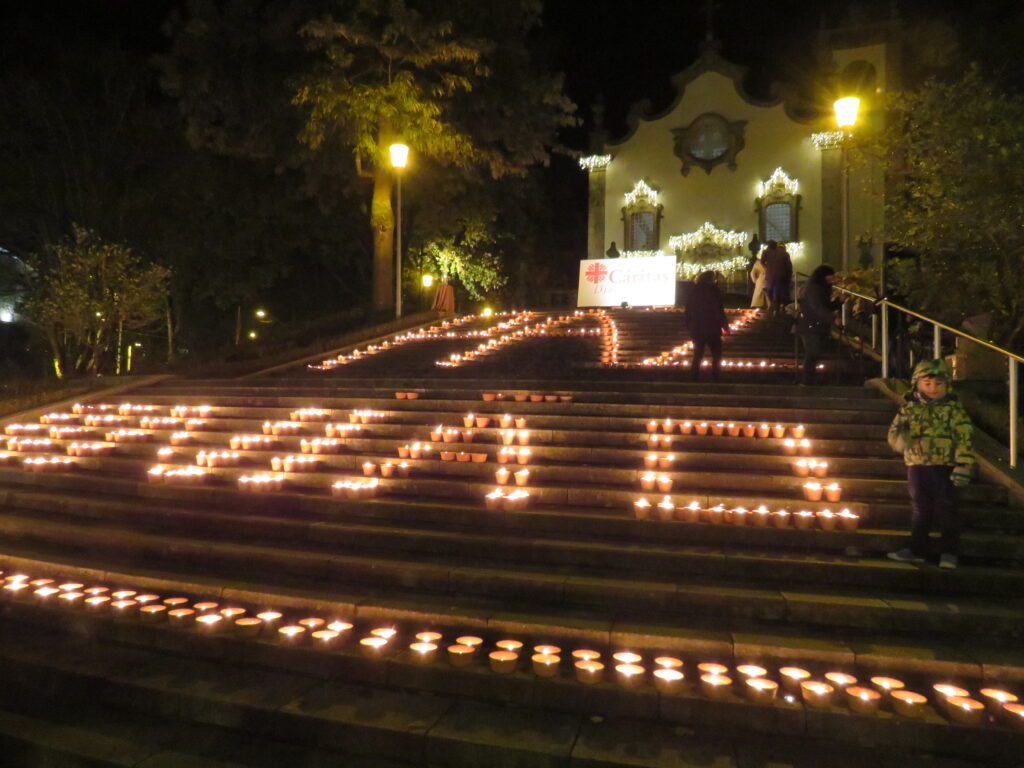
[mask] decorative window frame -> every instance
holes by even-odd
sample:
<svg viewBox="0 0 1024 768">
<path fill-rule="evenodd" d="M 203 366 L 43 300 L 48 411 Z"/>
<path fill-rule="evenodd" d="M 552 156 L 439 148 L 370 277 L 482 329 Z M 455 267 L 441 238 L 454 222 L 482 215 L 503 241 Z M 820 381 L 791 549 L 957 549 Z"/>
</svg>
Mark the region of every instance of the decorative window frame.
<svg viewBox="0 0 1024 768">
<path fill-rule="evenodd" d="M 790 212 L 790 242 L 799 240 L 799 215 L 802 197 L 798 192 L 799 188 L 799 181 L 788 176 L 782 168 L 778 167 L 769 178 L 759 183 L 755 200 L 755 210 L 758 216 L 758 225 L 759 239 L 763 242 L 767 240 L 766 227 L 766 211 L 769 206 L 775 204 L 784 204 L 789 206 Z"/>
<path fill-rule="evenodd" d="M 730 170 L 735 171 L 737 167 L 736 156 L 745 147 L 745 127 L 748 121 L 744 120 L 730 121 L 718 113 L 707 112 L 698 116 L 687 126 L 672 129 L 674 140 L 674 153 L 681 161 L 680 173 L 684 176 L 688 175 L 693 164 L 700 167 L 709 175 L 715 166 L 722 163 L 727 163 Z M 690 148 L 703 125 L 710 121 L 719 122 L 725 132 L 728 143 L 726 150 L 721 156 L 709 159 L 697 157 L 691 153 Z"/>
<path fill-rule="evenodd" d="M 660 226 L 663 213 L 663 206 L 658 201 L 659 191 L 647 183 L 645 179 L 640 179 L 634 186 L 632 190 L 625 195 L 625 204 L 621 210 L 622 216 L 624 237 L 623 242 L 626 250 L 633 250 L 632 229 L 632 215 L 639 213 L 653 213 L 653 232 L 655 249 L 660 242 Z"/>
</svg>

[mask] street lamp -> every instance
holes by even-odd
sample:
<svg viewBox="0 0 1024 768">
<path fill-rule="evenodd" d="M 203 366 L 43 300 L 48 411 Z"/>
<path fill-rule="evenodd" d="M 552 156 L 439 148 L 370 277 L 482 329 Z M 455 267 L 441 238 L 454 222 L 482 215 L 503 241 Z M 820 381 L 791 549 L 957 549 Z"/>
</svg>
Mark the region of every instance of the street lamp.
<svg viewBox="0 0 1024 768">
<path fill-rule="evenodd" d="M 396 286 L 395 315 L 396 319 L 401 318 L 402 308 L 401 281 L 402 263 L 402 209 L 401 184 L 402 172 L 408 163 L 409 147 L 401 143 L 396 143 L 389 146 L 391 162 L 396 172 L 397 200 L 396 255 L 396 274 L 395 278 Z"/>
<path fill-rule="evenodd" d="M 841 165 L 842 183 L 841 187 L 842 203 L 841 221 L 842 255 L 842 271 L 846 272 L 848 268 L 849 256 L 849 172 L 847 153 L 847 135 L 844 135 L 841 144 Z M 851 96 L 838 99 L 833 104 L 834 111 L 838 128 L 846 134 L 850 133 L 856 123 L 860 102 L 858 97 Z"/>
</svg>

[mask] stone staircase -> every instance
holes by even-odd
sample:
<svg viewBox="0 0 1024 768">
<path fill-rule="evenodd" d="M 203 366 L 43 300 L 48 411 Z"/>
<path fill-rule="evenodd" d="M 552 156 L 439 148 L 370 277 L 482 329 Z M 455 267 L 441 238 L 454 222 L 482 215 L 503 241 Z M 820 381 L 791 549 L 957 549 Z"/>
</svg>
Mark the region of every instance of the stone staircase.
<svg viewBox="0 0 1024 768">
<path fill-rule="evenodd" d="M 884 444 L 893 405 L 870 390 L 850 385 L 799 389 L 781 382 L 793 371 L 733 369 L 719 385 L 672 382 L 670 368 L 645 369 L 634 363 L 682 344 L 677 312 L 618 312 L 572 319 L 450 368 L 435 365 L 495 337 L 427 338 L 362 355 L 340 366 L 244 380 L 169 380 L 110 402 L 137 406 L 118 427 L 142 432 L 146 441 L 105 443 L 107 454 L 76 458 L 74 467 L 26 473 L 15 456 L 0 468 L 2 599 L 0 744 L 23 765 L 306 765 L 775 765 L 1020 765 L 1024 739 L 1005 714 L 971 726 L 949 722 L 931 685 L 956 682 L 978 698 L 983 687 L 1023 692 L 1024 526 L 1002 488 L 977 483 L 964 491 L 964 567 L 953 572 L 889 562 L 883 554 L 904 543 L 909 512 L 901 462 Z M 812 707 L 778 670 L 803 667 L 818 681 L 827 672 L 894 677 L 930 698 L 918 717 L 853 712 L 839 688 L 830 707 Z M 229 451 L 232 436 L 257 434 L 303 409 L 319 409 L 268 446 L 238 450 L 238 465 L 207 468 L 201 480 L 153 482 L 152 467 L 194 467 L 197 452 Z M 158 597 L 118 608 L 50 593 L 36 578 L 133 591 Z M 240 477 L 270 472 L 273 457 L 316 456 L 316 471 L 284 473 L 281 491 L 240 491 Z M 793 464 L 811 458 L 829 463 L 826 479 L 841 485 L 841 501 L 809 501 Z M 488 509 L 501 469 L 529 470 L 524 508 Z M 751 702 L 736 666 L 756 663 L 785 688 L 771 705 Z M 727 340 L 726 358 L 770 347 L 779 330 L 753 320 Z M 491 673 L 486 656 L 502 638 L 519 640 L 525 647 L 514 674 Z M 606 681 L 591 686 L 575 681 L 571 651 L 599 651 Z M 253 637 L 219 611 L 226 607 L 285 614 Z M 305 617 L 344 622 L 337 637 L 311 638 L 314 622 L 295 640 L 274 630 Z M 641 686 L 616 682 L 614 652 L 637 652 L 648 669 Z M 722 663 L 735 682 L 722 697 L 701 690 L 699 663 Z M 533 673 L 529 648 L 540 643 L 561 648 L 560 672 L 550 677 Z M 177 596 L 209 604 L 173 620 L 139 610 Z M 686 683 L 656 683 L 649 673 L 659 655 L 681 659 Z M 140 425 L 143 418 L 170 418 L 175 408 L 196 419 L 187 445 L 169 445 L 182 424 Z M 367 461 L 379 483 L 374 498 L 339 496 L 334 484 L 362 482 Z M 476 417 L 501 418 L 524 419 L 528 437 L 503 446 L 500 423 L 477 426 Z M 445 660 L 447 646 L 466 635 L 484 641 L 468 665 Z M 440 632 L 438 661 L 424 664 L 410 646 L 421 631 Z M 302 454 L 329 424 L 339 424 L 337 453 Z M 614 321 L 622 369 L 598 364 Z M 358 640 L 383 627 L 396 630 L 383 655 Z M 528 464 L 498 464 L 501 449 L 529 449 Z M 673 481 L 669 492 L 641 489 L 648 471 Z M 60 455 L 83 435 L 55 437 L 46 455 Z M 459 333 L 483 330 L 497 322 L 480 318 L 458 325 Z M 484 461 L 441 460 L 447 450 L 485 455 Z M 458 443 L 432 440 L 438 427 L 460 431 Z M 671 467 L 647 469 L 645 461 L 672 453 Z M 354 412 L 374 413 L 358 431 L 348 427 Z M 432 451 L 400 459 L 399 450 L 418 443 Z M 833 516 L 842 509 L 857 525 L 846 531 Z M 59 417 L 74 427 L 95 411 Z M 550 377 L 531 379 L 509 373 L 542 371 Z M 472 412 L 472 443 L 461 434 Z"/>
</svg>

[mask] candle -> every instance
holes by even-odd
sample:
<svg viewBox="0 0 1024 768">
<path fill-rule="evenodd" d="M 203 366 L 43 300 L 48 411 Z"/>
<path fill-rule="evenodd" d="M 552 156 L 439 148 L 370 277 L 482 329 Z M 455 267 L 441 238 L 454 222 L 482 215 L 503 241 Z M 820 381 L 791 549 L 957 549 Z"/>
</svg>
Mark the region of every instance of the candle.
<svg viewBox="0 0 1024 768">
<path fill-rule="evenodd" d="M 786 430 L 785 426 L 780 424 L 776 424 L 772 429 L 772 435 L 776 438 L 780 439 L 784 437 Z"/>
<path fill-rule="evenodd" d="M 534 646 L 534 653 L 549 655 L 557 655 L 561 653 L 561 648 L 552 645 L 544 644 Z"/>
<path fill-rule="evenodd" d="M 452 666 L 459 667 L 467 666 L 471 663 L 476 650 L 474 646 L 457 643 L 447 647 L 448 659 Z"/>
<path fill-rule="evenodd" d="M 724 699 L 728 694 L 732 681 L 728 676 L 716 674 L 708 673 L 701 675 L 700 679 L 701 691 L 706 696 L 713 699 Z"/>
<path fill-rule="evenodd" d="M 811 470 L 811 468 L 807 459 L 802 458 L 795 461 L 793 465 L 795 474 L 799 476 L 808 476 Z"/>
<path fill-rule="evenodd" d="M 782 667 L 779 671 L 783 686 L 787 690 L 791 692 L 797 692 L 800 687 L 800 683 L 810 678 L 810 672 L 804 669 L 796 667 Z"/>
<path fill-rule="evenodd" d="M 557 675 L 560 658 L 558 655 L 553 655 L 536 653 L 531 657 L 533 672 L 540 677 L 551 677 Z"/>
<path fill-rule="evenodd" d="M 210 611 L 214 610 L 218 607 L 218 603 L 214 602 L 197 602 L 192 606 L 194 610 L 201 613 Z"/>
<path fill-rule="evenodd" d="M 576 661 L 574 665 L 576 678 L 578 682 L 585 684 L 595 684 L 601 681 L 603 677 L 604 664 L 592 659 Z"/>
<path fill-rule="evenodd" d="M 766 669 L 756 665 L 741 665 L 736 668 L 736 670 L 744 679 L 763 678 L 767 673 Z"/>
<path fill-rule="evenodd" d="M 799 439 L 805 438 L 804 437 L 806 429 L 804 425 L 802 424 L 791 427 L 791 433 L 794 438 Z"/>
<path fill-rule="evenodd" d="M 507 639 L 496 642 L 495 646 L 499 649 L 518 653 L 523 646 L 523 643 L 517 640 L 511 639 Z"/>
<path fill-rule="evenodd" d="M 894 690 L 902 689 L 906 686 L 901 680 L 893 678 L 881 676 L 875 676 L 870 678 L 870 683 L 881 692 L 885 694 L 889 694 Z"/>
<path fill-rule="evenodd" d="M 281 642 L 286 644 L 297 643 L 300 641 L 307 631 L 305 627 L 298 625 L 286 625 L 278 628 L 278 638 Z"/>
<path fill-rule="evenodd" d="M 837 516 L 840 527 L 845 531 L 851 532 L 856 531 L 859 525 L 859 516 L 847 509 L 842 509 Z"/>
<path fill-rule="evenodd" d="M 438 647 L 436 643 L 427 641 L 421 641 L 410 644 L 409 648 L 411 652 L 410 657 L 414 663 L 421 664 L 431 663 L 436 659 Z"/>
<path fill-rule="evenodd" d="M 967 725 L 980 725 L 984 722 L 985 710 L 984 704 L 972 698 L 957 696 L 948 697 L 945 711 L 949 718 L 955 722 Z"/>
<path fill-rule="evenodd" d="M 673 464 L 675 459 L 674 454 L 666 454 L 668 455 L 661 456 L 657 458 L 657 463 L 659 468 L 664 469 L 670 469 Z"/>
<path fill-rule="evenodd" d="M 365 658 L 376 659 L 383 657 L 388 646 L 388 639 L 376 636 L 360 638 L 360 652 Z"/>
<path fill-rule="evenodd" d="M 669 669 L 680 669 L 683 665 L 683 661 L 675 657 L 665 656 L 661 656 L 654 659 L 654 664 L 660 668 Z"/>
<path fill-rule="evenodd" d="M 1006 703 L 1003 708 L 1003 720 L 1012 728 L 1019 731 L 1024 731 L 1024 706 L 1016 703 Z"/>
<path fill-rule="evenodd" d="M 728 667 L 715 663 L 700 663 L 698 666 L 698 670 L 702 673 L 721 676 L 727 675 Z"/>
<path fill-rule="evenodd" d="M 750 678 L 746 680 L 746 692 L 748 699 L 757 704 L 770 704 L 774 701 L 778 688 L 778 684 L 771 680 L 763 678 Z"/>
<path fill-rule="evenodd" d="M 621 651 L 613 654 L 613 659 L 621 664 L 639 664 L 642 660 L 642 656 L 632 652 L 625 651 Z"/>
<path fill-rule="evenodd" d="M 825 674 L 825 678 L 838 689 L 842 690 L 857 684 L 857 678 L 845 673 L 839 672 L 830 672 Z"/>
<path fill-rule="evenodd" d="M 168 608 L 163 605 L 155 604 L 157 605 L 146 605 L 139 609 L 139 614 L 143 620 L 152 621 L 158 621 L 166 615 Z M 69 595 L 81 593 L 65 593 Z"/>
<path fill-rule="evenodd" d="M 282 618 L 282 613 L 275 611 L 265 611 L 257 614 L 257 617 L 266 624 L 273 624 Z"/>
<path fill-rule="evenodd" d="M 621 663 L 616 666 L 616 678 L 620 687 L 629 689 L 637 687 L 642 684 L 645 671 L 644 667 L 634 663 Z"/>
<path fill-rule="evenodd" d="M 210 632 L 214 632 L 218 630 L 222 624 L 224 617 L 215 613 L 206 613 L 195 617 L 196 626 L 204 631 Z"/>
<path fill-rule="evenodd" d="M 850 686 L 845 689 L 847 701 L 849 706 L 852 711 L 860 714 L 873 714 L 878 711 L 881 701 L 881 694 L 876 690 L 859 686 Z"/>
<path fill-rule="evenodd" d="M 803 702 L 807 705 L 814 708 L 827 708 L 831 706 L 832 696 L 835 689 L 832 685 L 826 683 L 813 681 L 805 681 L 801 683 L 801 690 Z"/>
<path fill-rule="evenodd" d="M 81 599 L 85 597 L 84 593 L 76 591 L 69 591 L 61 593 L 57 598 L 62 601 L 64 605 L 73 607 L 80 604 Z"/>
<path fill-rule="evenodd" d="M 840 500 L 842 493 L 842 488 L 838 483 L 834 482 L 827 485 L 823 488 L 826 499 L 830 502 L 836 503 Z"/>
<path fill-rule="evenodd" d="M 893 710 L 900 716 L 913 718 L 920 717 L 924 714 L 927 698 L 919 693 L 905 690 L 894 690 L 890 695 Z"/>
<path fill-rule="evenodd" d="M 442 639 L 442 633 L 434 631 L 422 631 L 415 635 L 416 639 L 421 642 L 431 643 L 435 643 Z"/>
<path fill-rule="evenodd" d="M 654 680 L 656 689 L 661 693 L 669 694 L 681 692 L 684 682 L 684 674 L 677 669 L 665 668 L 661 668 L 653 671 Z"/>
<path fill-rule="evenodd" d="M 128 599 L 124 599 L 120 600 L 115 600 L 110 602 L 109 605 L 116 615 L 126 615 L 134 613 L 138 609 L 139 605 L 136 600 Z"/>
<path fill-rule="evenodd" d="M 176 608 L 171 610 L 167 611 L 167 617 L 172 624 L 181 625 L 194 620 L 195 612 L 194 610 L 187 608 Z"/>
<path fill-rule="evenodd" d="M 509 674 L 515 671 L 519 656 L 516 652 L 504 650 L 497 650 L 489 653 L 489 662 L 491 670 L 497 674 Z"/>
<path fill-rule="evenodd" d="M 241 637 L 254 637 L 259 635 L 263 628 L 264 622 L 256 617 L 242 617 L 234 620 L 233 627 L 235 634 Z"/>
<path fill-rule="evenodd" d="M 986 705 L 990 713 L 995 716 L 1001 716 L 1004 712 L 1003 708 L 1006 703 L 1018 703 L 1019 699 L 1015 694 L 1004 690 L 991 688 L 984 688 L 979 691 L 982 700 Z"/>
<path fill-rule="evenodd" d="M 515 484 L 520 487 L 528 485 L 529 477 L 530 473 L 528 469 L 524 469 L 518 471 L 514 473 Z"/>
</svg>

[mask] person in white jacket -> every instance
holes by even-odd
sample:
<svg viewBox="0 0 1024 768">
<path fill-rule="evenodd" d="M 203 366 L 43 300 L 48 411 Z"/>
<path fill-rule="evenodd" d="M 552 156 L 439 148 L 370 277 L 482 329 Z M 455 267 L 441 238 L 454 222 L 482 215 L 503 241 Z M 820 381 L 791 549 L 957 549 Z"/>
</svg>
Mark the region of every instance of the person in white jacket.
<svg viewBox="0 0 1024 768">
<path fill-rule="evenodd" d="M 749 274 L 750 279 L 754 284 L 754 290 L 750 306 L 753 308 L 765 308 L 768 306 L 767 297 L 765 291 L 765 281 L 766 271 L 762 263 L 760 257 L 754 261 L 753 266 Z"/>
</svg>

